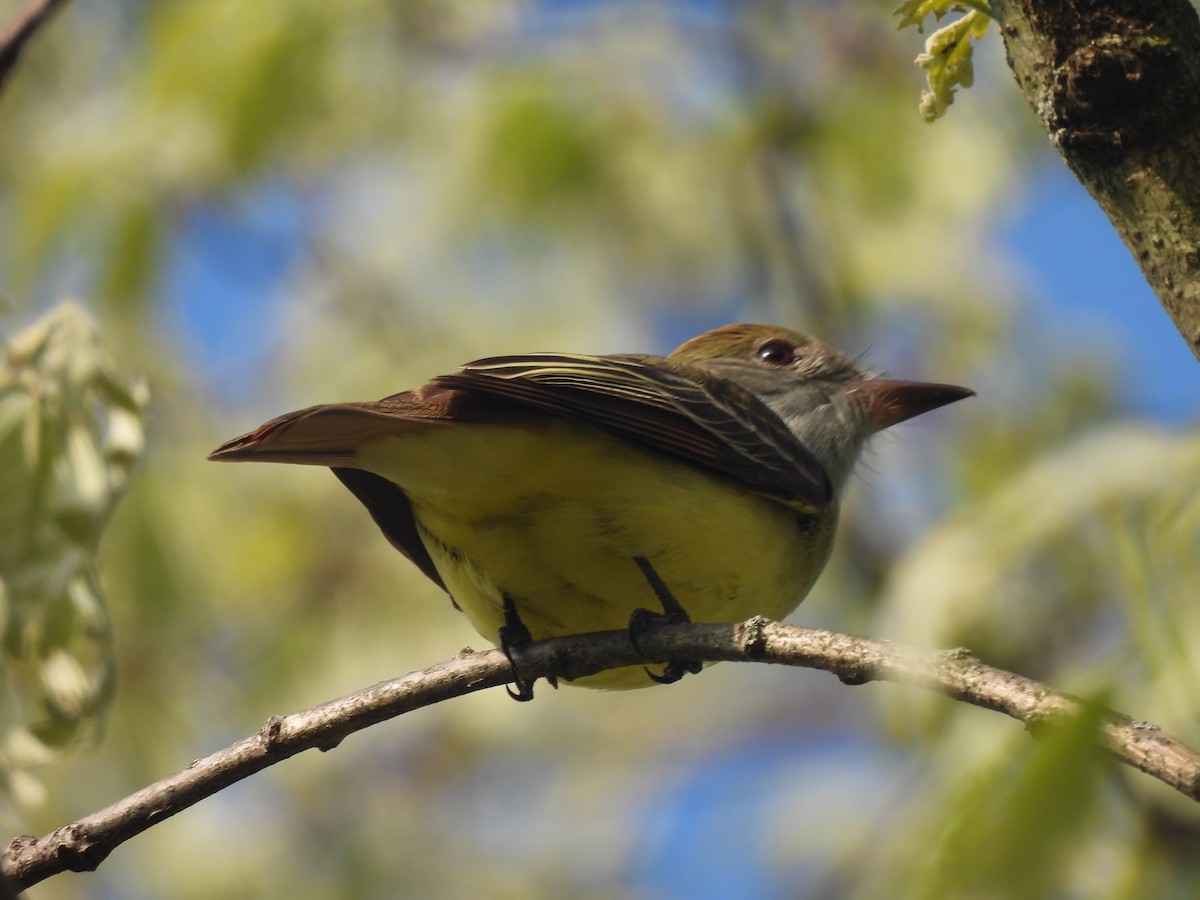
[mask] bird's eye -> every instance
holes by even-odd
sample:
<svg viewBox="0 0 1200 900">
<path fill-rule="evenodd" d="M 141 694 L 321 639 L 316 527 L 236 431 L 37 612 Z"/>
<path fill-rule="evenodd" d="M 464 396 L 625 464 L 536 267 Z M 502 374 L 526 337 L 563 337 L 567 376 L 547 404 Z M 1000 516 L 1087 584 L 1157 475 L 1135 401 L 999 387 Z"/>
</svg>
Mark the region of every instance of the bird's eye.
<svg viewBox="0 0 1200 900">
<path fill-rule="evenodd" d="M 770 365 L 779 366 L 789 365 L 795 361 L 795 346 L 785 340 L 779 339 L 772 339 L 759 346 L 755 353 L 756 359 Z"/>
</svg>

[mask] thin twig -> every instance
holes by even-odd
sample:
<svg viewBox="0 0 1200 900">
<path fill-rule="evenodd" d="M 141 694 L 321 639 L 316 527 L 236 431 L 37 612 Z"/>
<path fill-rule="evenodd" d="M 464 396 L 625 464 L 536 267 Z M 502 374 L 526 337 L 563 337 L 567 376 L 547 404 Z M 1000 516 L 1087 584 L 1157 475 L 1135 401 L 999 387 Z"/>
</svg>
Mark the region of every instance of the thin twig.
<svg viewBox="0 0 1200 900">
<path fill-rule="evenodd" d="M 34 0 L 19 16 L 0 33 L 0 87 L 1 89 L 17 63 L 24 48 L 32 37 L 59 7 L 65 4 L 66 0 Z"/>
<path fill-rule="evenodd" d="M 530 680 L 553 674 L 574 678 L 621 666 L 682 659 L 766 662 L 827 670 L 849 684 L 880 680 L 909 684 L 1011 716 L 1035 731 L 1080 713 L 1083 701 L 1024 677 L 984 665 L 965 651 L 934 652 L 826 630 L 785 626 L 757 618 L 738 625 L 670 625 L 655 628 L 638 637 L 643 656 L 631 649 L 626 631 L 605 632 L 542 641 L 520 648 L 517 658 L 523 677 Z M 26 888 L 62 871 L 92 871 L 121 843 L 206 797 L 277 762 L 308 749 L 330 750 L 349 734 L 410 711 L 454 697 L 514 681 L 506 656 L 494 649 L 486 652 L 465 651 L 451 660 L 284 717 L 271 717 L 259 732 L 117 802 L 40 838 L 24 835 L 13 839 L 3 856 L 3 872 L 13 881 Z M 1105 716 L 1098 738 L 1115 759 L 1147 773 L 1194 799 L 1200 799 L 1200 755 L 1153 726 L 1114 712 Z"/>
</svg>

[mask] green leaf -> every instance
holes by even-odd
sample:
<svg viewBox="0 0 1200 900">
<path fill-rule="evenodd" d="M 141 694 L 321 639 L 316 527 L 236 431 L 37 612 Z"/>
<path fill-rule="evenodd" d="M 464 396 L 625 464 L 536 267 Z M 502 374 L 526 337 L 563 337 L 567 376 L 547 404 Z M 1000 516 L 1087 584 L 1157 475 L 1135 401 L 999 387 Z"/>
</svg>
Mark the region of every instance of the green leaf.
<svg viewBox="0 0 1200 900">
<path fill-rule="evenodd" d="M 929 89 L 923 92 L 919 108 L 924 119 L 930 123 L 943 116 L 953 101 L 957 87 L 969 88 L 974 80 L 972 39 L 981 39 L 987 32 L 993 14 L 986 3 L 975 0 L 960 0 L 954 3 L 947 0 L 907 0 L 893 13 L 900 17 L 899 29 L 912 25 L 922 32 L 924 19 L 931 15 L 938 21 L 949 11 L 971 7 L 961 18 L 937 30 L 927 39 L 924 52 L 917 56 L 915 62 L 926 70 Z"/>
</svg>

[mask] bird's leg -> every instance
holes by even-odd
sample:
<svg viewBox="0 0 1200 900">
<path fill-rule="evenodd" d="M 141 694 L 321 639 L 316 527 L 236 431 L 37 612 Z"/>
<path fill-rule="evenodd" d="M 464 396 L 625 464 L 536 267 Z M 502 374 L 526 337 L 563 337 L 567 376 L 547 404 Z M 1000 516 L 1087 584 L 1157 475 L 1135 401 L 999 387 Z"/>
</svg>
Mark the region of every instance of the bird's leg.
<svg viewBox="0 0 1200 900">
<path fill-rule="evenodd" d="M 659 613 L 645 608 L 636 608 L 631 615 L 628 626 L 630 643 L 637 652 L 646 656 L 639 644 L 639 636 L 657 625 L 691 623 L 690 617 L 646 558 L 634 557 L 635 562 L 662 605 L 663 612 Z M 698 661 L 675 661 L 668 663 L 661 674 L 656 674 L 645 668 L 646 673 L 651 680 L 660 684 L 669 684 L 680 680 L 687 674 L 695 674 L 701 672 L 702 664 Z"/>
<path fill-rule="evenodd" d="M 526 702 L 533 699 L 533 681 L 526 680 L 520 673 L 514 657 L 513 650 L 531 642 L 532 636 L 528 628 L 520 618 L 513 598 L 505 592 L 503 598 L 504 623 L 498 630 L 498 641 L 499 647 L 508 660 L 513 672 L 515 689 L 506 685 L 506 690 L 510 697 L 520 702 Z M 557 678 L 552 675 L 545 678 L 552 687 L 557 688 Z"/>
</svg>

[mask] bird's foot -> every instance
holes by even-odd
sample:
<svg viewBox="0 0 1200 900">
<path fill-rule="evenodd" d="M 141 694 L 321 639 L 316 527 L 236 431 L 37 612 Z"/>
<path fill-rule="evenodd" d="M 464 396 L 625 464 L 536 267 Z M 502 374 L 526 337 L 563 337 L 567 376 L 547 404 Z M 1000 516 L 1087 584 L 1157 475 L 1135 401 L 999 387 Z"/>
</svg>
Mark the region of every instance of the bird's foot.
<svg viewBox="0 0 1200 900">
<path fill-rule="evenodd" d="M 498 630 L 498 645 L 511 665 L 514 681 L 512 687 L 506 685 L 506 691 L 511 698 L 519 702 L 528 702 L 534 698 L 533 685 L 536 679 L 528 680 L 522 676 L 513 653 L 532 641 L 532 635 L 518 614 L 515 603 L 507 593 L 503 597 L 505 619 L 504 624 Z M 546 676 L 546 680 L 552 688 L 557 688 L 557 676 Z"/>
<path fill-rule="evenodd" d="M 634 557 L 635 562 L 658 598 L 663 608 L 662 613 L 644 608 L 636 608 L 629 618 L 628 629 L 630 643 L 639 654 L 646 656 L 640 645 L 640 636 L 658 625 L 691 623 L 691 619 L 684 608 L 679 603 L 648 560 L 643 557 Z M 668 663 L 661 674 L 657 674 L 644 667 L 648 677 L 657 684 L 670 684 L 680 680 L 687 674 L 698 674 L 703 667 L 700 661 L 674 661 Z"/>
</svg>

